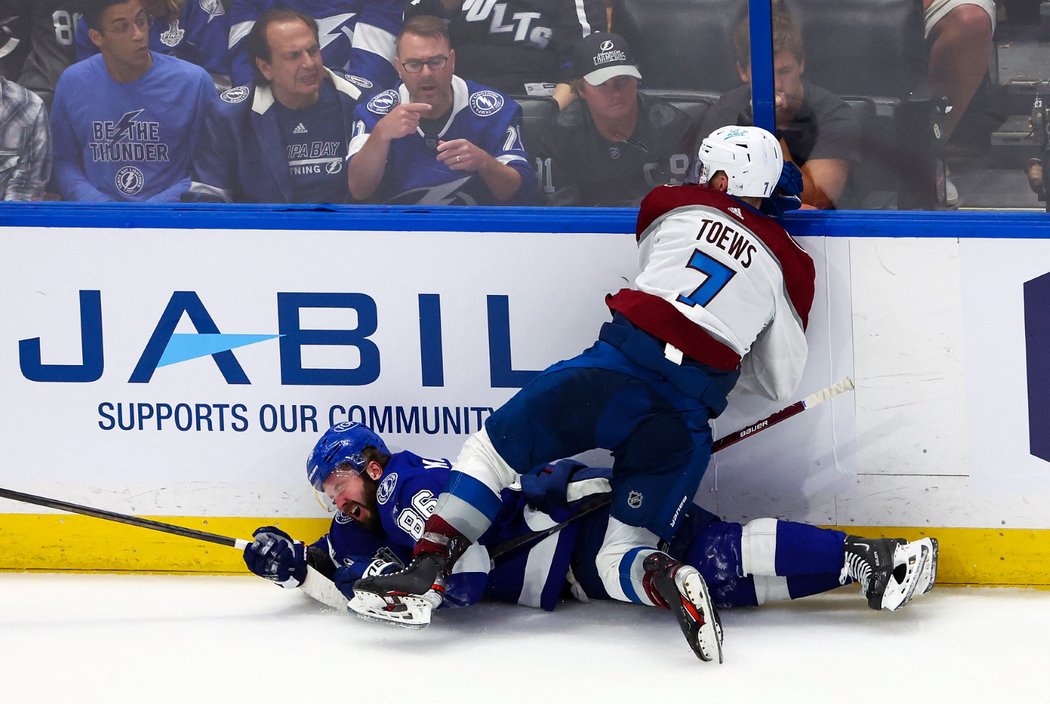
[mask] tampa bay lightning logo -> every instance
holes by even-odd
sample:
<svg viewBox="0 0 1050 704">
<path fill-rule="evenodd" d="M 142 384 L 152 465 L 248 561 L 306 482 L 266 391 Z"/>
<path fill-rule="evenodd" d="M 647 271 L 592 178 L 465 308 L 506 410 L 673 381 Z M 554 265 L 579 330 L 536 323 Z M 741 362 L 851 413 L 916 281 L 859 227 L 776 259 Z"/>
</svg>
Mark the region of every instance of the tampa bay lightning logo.
<svg viewBox="0 0 1050 704">
<path fill-rule="evenodd" d="M 469 104 L 472 111 L 479 117 L 488 117 L 498 112 L 504 106 L 504 97 L 500 94 L 494 91 L 488 90 L 484 90 L 471 94 L 469 100 Z"/>
<path fill-rule="evenodd" d="M 229 89 L 220 94 L 220 99 L 227 103 L 234 104 L 240 103 L 247 99 L 251 89 L 247 86 L 238 86 Z"/>
<path fill-rule="evenodd" d="M 118 190 L 127 195 L 134 195 L 140 192 L 144 185 L 144 178 L 143 174 L 138 168 L 131 166 L 124 166 L 118 170 L 115 176 L 115 185 Z"/>
<path fill-rule="evenodd" d="M 397 91 L 390 89 L 382 92 L 373 97 L 367 104 L 366 108 L 370 111 L 377 114 L 388 114 L 399 102 L 399 97 Z"/>
<path fill-rule="evenodd" d="M 377 489 L 376 497 L 378 505 L 385 505 L 393 495 L 398 479 L 397 473 L 391 473 L 384 477 Z"/>
<path fill-rule="evenodd" d="M 199 5 L 202 10 L 209 15 L 207 22 L 210 23 L 215 17 L 223 15 L 227 12 L 221 0 L 199 0 Z"/>
</svg>

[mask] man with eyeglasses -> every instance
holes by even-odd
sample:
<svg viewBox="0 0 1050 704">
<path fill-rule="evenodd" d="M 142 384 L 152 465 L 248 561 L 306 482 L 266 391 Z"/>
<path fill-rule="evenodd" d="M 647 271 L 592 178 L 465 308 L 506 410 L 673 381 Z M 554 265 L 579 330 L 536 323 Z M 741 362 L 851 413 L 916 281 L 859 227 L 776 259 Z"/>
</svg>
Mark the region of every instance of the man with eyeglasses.
<svg viewBox="0 0 1050 704">
<path fill-rule="evenodd" d="M 201 66 L 211 74 L 216 85 L 225 88 L 231 87 L 228 42 L 230 19 L 222 0 L 143 0 L 144 7 L 151 19 L 149 42 L 151 51 L 177 57 Z M 75 38 L 77 60 L 82 60 L 97 53 L 98 49 L 90 39 L 86 23 L 82 20 L 77 23 Z"/>
<path fill-rule="evenodd" d="M 520 137 L 521 110 L 518 104 L 501 93 L 455 76 L 455 55 L 445 23 L 436 17 L 421 15 L 407 20 L 397 41 L 397 69 L 402 82 L 394 89 L 383 91 L 358 107 L 355 132 L 349 148 L 348 183 L 354 200 L 390 204 L 452 204 L 473 205 L 528 204 L 534 200 L 535 177 Z"/>
<path fill-rule="evenodd" d="M 452 471 L 448 460 L 425 458 L 408 451 L 391 452 L 382 438 L 362 423 L 343 421 L 321 435 L 306 461 L 307 477 L 322 502 L 335 514 L 327 533 L 309 546 L 273 525 L 258 528 L 242 555 L 250 571 L 285 588 L 302 588 L 305 594 L 338 608 L 354 597 L 353 582 L 360 577 L 396 571 L 407 560 Z M 501 492 L 499 516 L 482 540 L 466 552 L 446 584 L 443 599 L 417 601 L 406 597 L 385 621 L 402 626 L 419 628 L 428 625 L 434 603 L 464 607 L 485 599 L 553 610 L 567 591 L 582 601 L 610 598 L 597 574 L 595 558 L 609 523 L 609 507 L 600 499 L 609 492 L 611 469 L 589 467 L 572 460 L 560 460 L 523 475 L 519 486 Z M 932 587 L 936 576 L 936 541 L 930 538 L 904 545 L 901 555 L 926 555 L 925 561 L 915 560 L 902 581 L 890 574 L 891 559 L 864 578 L 857 559 L 849 560 L 851 542 L 858 540 L 839 531 L 772 518 L 757 518 L 743 524 L 723 520 L 691 502 L 684 509 L 684 524 L 667 549 L 703 573 L 717 607 L 757 606 L 774 600 L 795 599 L 828 591 L 852 581 L 875 583 L 870 608 L 896 610 Z M 509 549 L 506 541 L 546 530 L 577 515 L 560 530 Z M 883 553 L 892 552 L 903 540 L 871 540 Z M 498 545 L 507 551 L 493 558 Z"/>
<path fill-rule="evenodd" d="M 173 57 L 151 52 L 148 45 L 149 18 L 140 0 L 93 0 L 85 4 L 84 15 L 91 40 L 102 53 L 67 68 L 56 86 L 52 122 L 56 184 L 63 200 L 86 201 L 177 201 L 190 186 L 190 163 L 206 108 L 218 98 L 210 76 L 203 68 Z"/>
<path fill-rule="evenodd" d="M 248 36 L 247 47 L 256 69 L 255 86 L 239 86 L 221 93 L 217 109 L 208 112 L 201 141 L 194 159 L 194 183 L 184 200 L 240 202 L 346 203 L 350 198 L 344 166 L 353 125 L 353 114 L 362 92 L 345 77 L 324 67 L 318 39 L 318 25 L 313 18 L 289 9 L 274 9 L 261 14 Z"/>
</svg>

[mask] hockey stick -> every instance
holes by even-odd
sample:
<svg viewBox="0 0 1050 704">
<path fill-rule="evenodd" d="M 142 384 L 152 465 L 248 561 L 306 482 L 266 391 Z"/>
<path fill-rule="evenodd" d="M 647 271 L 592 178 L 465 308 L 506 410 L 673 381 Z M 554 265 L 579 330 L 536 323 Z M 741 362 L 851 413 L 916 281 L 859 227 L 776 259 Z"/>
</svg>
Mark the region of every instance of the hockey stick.
<svg viewBox="0 0 1050 704">
<path fill-rule="evenodd" d="M 815 393 L 737 431 L 730 433 L 715 441 L 712 446 L 712 454 L 733 445 L 754 434 L 801 413 L 807 409 L 825 402 L 847 391 L 853 390 L 855 386 L 853 380 L 848 376 L 838 382 Z"/>
<path fill-rule="evenodd" d="M 23 502 L 168 533 L 243 550 L 251 541 L 224 536 L 166 523 L 6 489 L 0 487 L 0 497 Z M 719 451 L 808 409 L 855 388 L 852 378 L 847 377 L 842 380 L 778 411 L 763 419 L 721 438 L 712 444 L 712 454 Z M 578 513 L 566 520 L 542 531 L 526 534 L 501 543 L 490 551 L 490 558 L 494 559 L 533 542 L 541 540 L 561 530 L 570 524 L 608 505 L 612 501 L 608 495 L 602 495 L 587 502 Z"/>
<path fill-rule="evenodd" d="M 712 454 L 731 446 L 751 436 L 800 413 L 855 388 L 853 380 L 848 376 L 838 382 L 741 429 L 720 438 L 712 444 Z M 521 547 L 546 538 L 558 532 L 570 524 L 610 504 L 612 497 L 608 494 L 595 497 L 584 504 L 579 512 L 566 520 L 541 531 L 525 534 L 508 540 L 494 547 L 490 552 L 490 559 L 493 560 Z"/>
<path fill-rule="evenodd" d="M 243 551 L 252 541 L 229 537 L 144 518 L 122 514 L 72 503 L 0 488 L 0 497 L 106 520 L 177 535 L 234 548 Z M 318 571 L 311 565 L 307 565 L 307 578 L 302 585 L 303 592 L 325 605 L 340 611 L 346 610 L 348 600 L 335 586 L 333 581 Z"/>
<path fill-rule="evenodd" d="M 218 544 L 243 550 L 251 541 L 233 538 L 135 516 L 127 515 L 67 502 L 0 488 L 0 497 L 46 507 L 126 524 Z"/>
</svg>

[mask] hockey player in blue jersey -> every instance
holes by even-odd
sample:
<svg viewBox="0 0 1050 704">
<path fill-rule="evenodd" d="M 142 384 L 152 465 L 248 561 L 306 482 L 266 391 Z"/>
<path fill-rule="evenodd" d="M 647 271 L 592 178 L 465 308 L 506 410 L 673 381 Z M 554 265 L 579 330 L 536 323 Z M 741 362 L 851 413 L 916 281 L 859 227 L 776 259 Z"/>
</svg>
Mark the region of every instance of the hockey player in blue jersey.
<svg viewBox="0 0 1050 704">
<path fill-rule="evenodd" d="M 531 204 L 536 192 L 535 175 L 521 141 L 519 105 L 500 93 L 455 76 L 455 55 L 445 23 L 436 17 L 421 15 L 407 20 L 398 37 L 397 62 L 402 84 L 378 94 L 358 107 L 355 133 L 349 148 L 348 179 L 351 196 L 356 200 L 387 204 L 447 204 L 470 205 Z"/>
<path fill-rule="evenodd" d="M 307 476 L 313 487 L 337 513 L 327 534 L 308 546 L 273 526 L 258 528 L 243 555 L 249 570 L 284 587 L 301 587 L 319 599 L 331 579 L 345 598 L 354 598 L 353 585 L 358 578 L 400 569 L 422 532 L 452 471 L 448 460 L 424 458 L 407 451 L 390 453 L 382 438 L 362 424 L 346 422 L 335 425 L 321 436 L 307 459 Z M 466 551 L 447 580 L 443 599 L 398 601 L 383 620 L 410 627 L 426 626 L 433 605 L 466 606 L 485 598 L 552 610 L 567 593 L 583 600 L 609 598 L 594 565 L 610 518 L 607 505 L 568 521 L 609 491 L 611 471 L 564 459 L 521 476 L 520 485 L 503 490 L 495 521 L 483 537 Z M 903 540 L 870 540 L 875 557 L 858 556 L 853 545 L 860 540 L 839 531 L 763 517 L 744 524 L 723 521 L 694 503 L 686 507 L 681 529 L 666 549 L 672 555 L 702 572 L 718 607 L 754 606 L 778 599 L 794 599 L 831 590 L 856 579 L 872 608 L 898 609 L 933 586 L 936 574 L 936 542 L 929 539 L 908 544 L 908 554 L 929 558 L 895 565 L 890 557 Z M 490 551 L 512 539 L 544 530 L 567 520 L 562 529 L 491 559 Z"/>
<path fill-rule="evenodd" d="M 235 0 L 230 9 L 232 22 L 228 43 L 231 61 L 233 85 L 244 85 L 252 79 L 252 66 L 244 43 L 255 20 L 266 10 L 282 7 L 297 11 L 316 19 L 320 28 L 320 43 L 325 66 L 351 74 L 366 94 L 391 87 L 398 78 L 393 63 L 395 38 L 402 24 L 404 0 Z"/>
<path fill-rule="evenodd" d="M 149 45 L 152 52 L 176 57 L 200 66 L 210 73 L 216 85 L 225 88 L 230 87 L 230 64 L 227 44 L 230 27 L 230 19 L 222 0 L 145 0 L 144 7 L 151 18 L 149 33 Z M 97 53 L 98 49 L 90 40 L 86 23 L 82 19 L 77 23 L 76 36 L 76 55 L 78 62 Z"/>
<path fill-rule="evenodd" d="M 193 163 L 193 185 L 184 200 L 230 202 L 292 203 L 345 203 L 349 201 L 345 164 L 355 108 L 361 95 L 359 88 L 343 76 L 324 67 L 320 56 L 317 23 L 313 18 L 289 9 L 274 9 L 261 14 L 249 34 L 248 48 L 259 72 L 254 86 L 238 86 L 222 93 L 215 109 L 208 112 Z"/>
<path fill-rule="evenodd" d="M 198 131 L 208 105 L 218 97 L 210 75 L 200 66 L 148 50 L 149 18 L 140 0 L 93 0 L 85 6 L 84 16 L 91 39 L 102 53 L 66 68 L 56 86 L 52 117 L 55 183 L 64 201 L 177 201 L 190 187 L 190 160 L 195 147 Z"/>
</svg>

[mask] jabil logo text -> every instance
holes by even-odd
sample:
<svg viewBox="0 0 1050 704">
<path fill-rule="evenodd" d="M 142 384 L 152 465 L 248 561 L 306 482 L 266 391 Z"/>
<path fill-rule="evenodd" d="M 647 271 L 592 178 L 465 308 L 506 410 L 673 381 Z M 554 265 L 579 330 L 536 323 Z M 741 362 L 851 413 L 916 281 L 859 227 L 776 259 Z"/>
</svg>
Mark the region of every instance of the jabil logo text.
<svg viewBox="0 0 1050 704">
<path fill-rule="evenodd" d="M 380 315 L 376 301 L 365 293 L 276 292 L 278 332 L 263 334 L 231 334 L 222 332 L 196 291 L 174 291 L 128 378 L 128 383 L 147 384 L 160 367 L 210 355 L 227 384 L 251 384 L 233 349 L 278 338 L 281 385 L 331 385 L 364 386 L 378 380 L 381 370 L 381 350 L 371 338 L 378 329 Z M 82 364 L 44 364 L 41 355 L 41 339 L 37 337 L 19 340 L 19 364 L 23 377 L 34 382 L 88 383 L 100 380 L 105 370 L 105 341 L 102 292 L 97 290 L 80 290 L 79 297 Z M 509 297 L 490 294 L 487 298 L 488 348 L 491 386 L 495 388 L 519 388 L 529 381 L 537 372 L 511 368 Z M 441 300 L 438 294 L 418 294 L 419 337 L 398 344 L 402 354 L 418 347 L 420 355 L 420 377 L 422 386 L 444 387 L 444 363 L 442 349 Z M 356 366 L 349 368 L 303 367 L 303 348 L 311 346 L 341 346 L 356 348 Z M 358 323 L 354 329 L 304 329 L 300 323 L 301 310 L 327 308 L 353 309 Z M 184 316 L 197 332 L 189 334 L 174 332 Z"/>
</svg>

